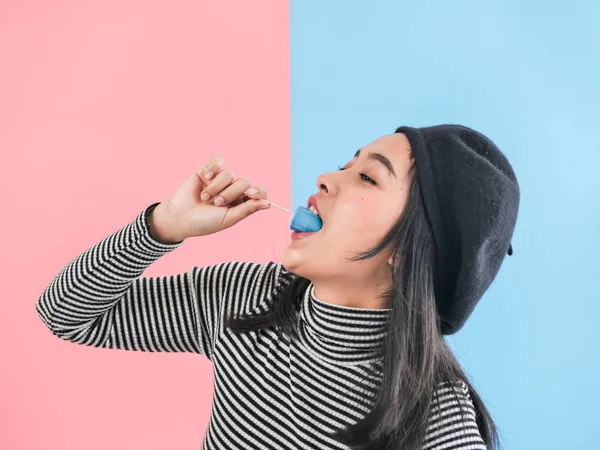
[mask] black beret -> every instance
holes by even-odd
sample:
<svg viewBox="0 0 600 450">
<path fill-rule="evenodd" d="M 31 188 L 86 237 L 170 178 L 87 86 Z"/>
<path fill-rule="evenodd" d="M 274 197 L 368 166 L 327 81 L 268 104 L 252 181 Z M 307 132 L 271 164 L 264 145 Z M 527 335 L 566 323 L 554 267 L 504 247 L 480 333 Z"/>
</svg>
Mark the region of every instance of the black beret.
<svg viewBox="0 0 600 450">
<path fill-rule="evenodd" d="M 511 241 L 518 213 L 520 193 L 516 176 L 506 157 L 490 139 L 478 132 L 465 126 L 447 124 L 420 128 L 403 126 L 396 129 L 396 133 L 403 133 L 409 139 L 422 191 L 422 197 L 435 242 L 436 258 L 434 276 L 436 301 L 442 325 L 442 334 L 453 334 L 462 327 L 497 274 L 506 254 L 512 254 Z"/>
</svg>

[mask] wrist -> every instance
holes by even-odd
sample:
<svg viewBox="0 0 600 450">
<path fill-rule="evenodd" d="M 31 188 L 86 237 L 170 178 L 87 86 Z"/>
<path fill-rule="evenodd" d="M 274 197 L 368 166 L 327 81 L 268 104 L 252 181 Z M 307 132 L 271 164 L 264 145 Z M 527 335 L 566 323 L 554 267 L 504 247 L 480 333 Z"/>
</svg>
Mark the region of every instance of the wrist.
<svg viewBox="0 0 600 450">
<path fill-rule="evenodd" d="M 149 212 L 147 219 L 147 223 L 151 237 L 157 241 L 166 244 L 173 244 L 182 242 L 186 237 L 178 229 L 178 225 L 172 218 L 166 209 L 164 203 L 160 203 Z"/>
</svg>

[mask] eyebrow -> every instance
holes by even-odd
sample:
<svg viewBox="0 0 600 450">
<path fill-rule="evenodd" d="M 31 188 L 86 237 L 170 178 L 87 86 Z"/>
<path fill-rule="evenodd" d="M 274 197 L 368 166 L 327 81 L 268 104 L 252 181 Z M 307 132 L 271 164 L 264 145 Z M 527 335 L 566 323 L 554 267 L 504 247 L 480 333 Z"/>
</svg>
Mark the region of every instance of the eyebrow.
<svg viewBox="0 0 600 450">
<path fill-rule="evenodd" d="M 368 153 L 368 158 L 375 160 L 381 163 L 388 171 L 394 178 L 397 178 L 396 174 L 392 165 L 389 159 L 384 155 L 380 153 L 373 152 Z M 361 149 L 356 151 L 354 156 L 355 158 L 359 156 Z"/>
</svg>

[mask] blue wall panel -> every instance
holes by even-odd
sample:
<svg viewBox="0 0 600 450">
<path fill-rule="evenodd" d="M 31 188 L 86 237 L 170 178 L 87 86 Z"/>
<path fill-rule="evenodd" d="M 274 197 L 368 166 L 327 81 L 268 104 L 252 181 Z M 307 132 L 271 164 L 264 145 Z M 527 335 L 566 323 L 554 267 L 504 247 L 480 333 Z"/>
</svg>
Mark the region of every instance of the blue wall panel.
<svg viewBox="0 0 600 450">
<path fill-rule="evenodd" d="M 522 192 L 521 209 L 513 242 L 515 254 L 507 258 L 498 276 L 463 329 L 449 341 L 489 407 L 502 432 L 506 448 L 558 450 L 599 448 L 592 435 L 598 420 L 600 358 L 597 323 L 600 312 L 600 239 L 600 176 L 600 140 L 598 136 L 600 93 L 600 8 L 595 1 L 582 1 L 569 4 L 544 2 L 400 1 L 297 0 L 291 2 L 292 126 L 292 192 L 294 205 L 305 204 L 307 196 L 317 191 L 316 176 L 350 160 L 356 149 L 403 124 L 419 126 L 457 122 L 474 128 L 489 136 L 507 154 L 518 175 Z"/>
</svg>

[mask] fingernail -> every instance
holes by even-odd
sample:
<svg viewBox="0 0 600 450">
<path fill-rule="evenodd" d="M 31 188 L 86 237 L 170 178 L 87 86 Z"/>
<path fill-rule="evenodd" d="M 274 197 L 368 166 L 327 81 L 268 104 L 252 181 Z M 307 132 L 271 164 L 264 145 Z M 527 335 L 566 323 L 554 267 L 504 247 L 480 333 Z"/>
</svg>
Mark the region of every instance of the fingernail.
<svg viewBox="0 0 600 450">
<path fill-rule="evenodd" d="M 206 201 L 210 200 L 211 196 L 207 192 L 203 192 L 205 193 L 202 193 L 201 197 L 202 201 Z"/>
<path fill-rule="evenodd" d="M 212 171 L 208 171 L 206 174 L 206 179 L 210 179 L 209 180 L 212 178 L 213 174 L 213 172 Z"/>
<path fill-rule="evenodd" d="M 264 210 L 269 208 L 270 206 L 270 205 L 263 203 L 261 203 L 258 207 L 259 210 Z"/>
<path fill-rule="evenodd" d="M 245 192 L 249 195 L 253 195 L 257 194 L 258 190 L 254 188 L 250 188 Z"/>
<path fill-rule="evenodd" d="M 217 206 L 221 206 L 225 201 L 223 197 L 217 196 L 219 197 L 215 197 L 214 202 L 215 205 Z"/>
</svg>

